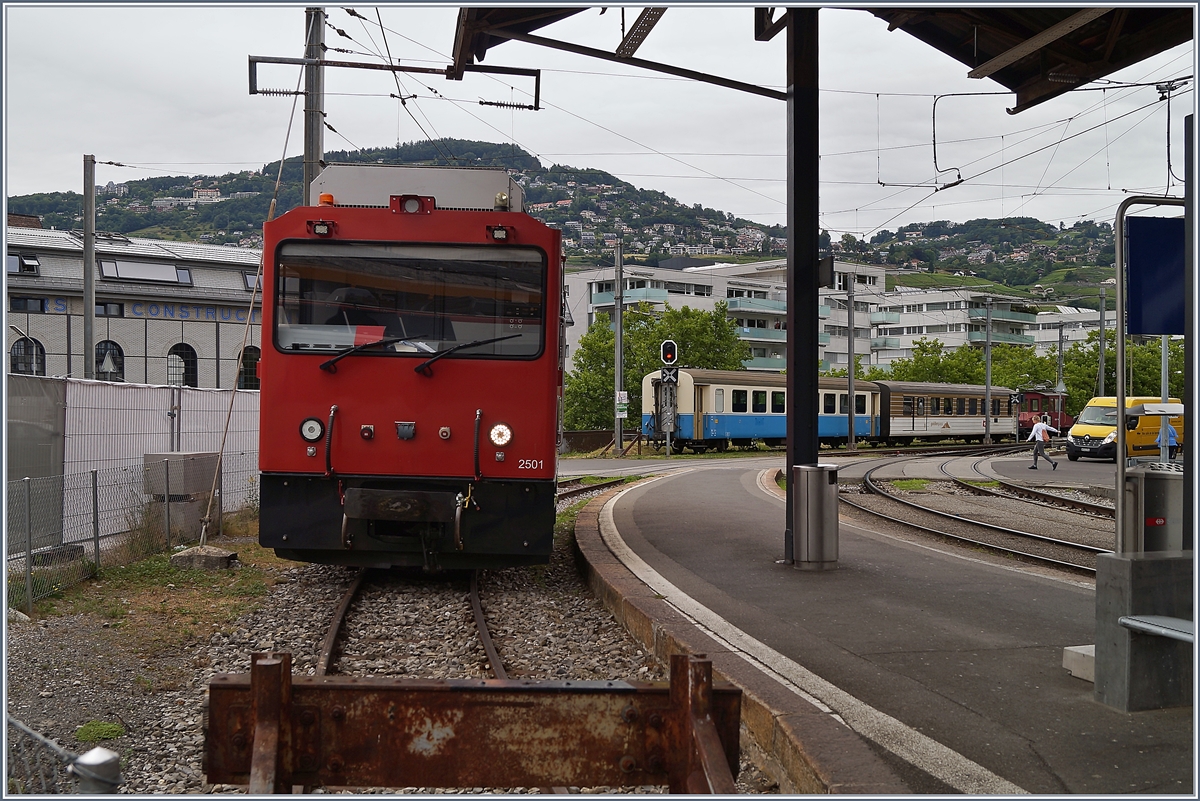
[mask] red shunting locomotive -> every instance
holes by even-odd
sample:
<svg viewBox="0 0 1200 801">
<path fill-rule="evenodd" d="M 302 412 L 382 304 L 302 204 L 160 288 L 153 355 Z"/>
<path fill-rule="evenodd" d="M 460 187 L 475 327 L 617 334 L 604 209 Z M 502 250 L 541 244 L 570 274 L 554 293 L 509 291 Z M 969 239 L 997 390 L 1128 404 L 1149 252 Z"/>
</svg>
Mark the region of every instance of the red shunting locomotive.
<svg viewBox="0 0 1200 801">
<path fill-rule="evenodd" d="M 264 226 L 264 294 L 260 444 L 260 542 L 284 557 L 303 561 L 375 567 L 410 566 L 434 571 L 547 563 L 552 549 L 563 363 L 561 234 L 522 212 L 522 191 L 503 169 L 329 165 L 314 183 L 322 205 L 296 208 Z"/>
</svg>

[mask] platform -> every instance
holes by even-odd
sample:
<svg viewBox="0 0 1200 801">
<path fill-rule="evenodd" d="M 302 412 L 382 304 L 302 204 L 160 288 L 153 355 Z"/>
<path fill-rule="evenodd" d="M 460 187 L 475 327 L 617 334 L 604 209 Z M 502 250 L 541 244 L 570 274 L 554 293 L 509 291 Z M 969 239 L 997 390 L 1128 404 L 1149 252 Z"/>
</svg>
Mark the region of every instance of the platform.
<svg viewBox="0 0 1200 801">
<path fill-rule="evenodd" d="M 777 759 L 803 760 L 829 791 L 879 793 L 1190 793 L 1194 792 L 1192 708 L 1122 713 L 1093 701 L 1093 686 L 1063 669 L 1063 648 L 1094 641 L 1095 595 L 1090 582 L 1055 578 L 1039 571 L 985 561 L 964 551 L 946 551 L 898 538 L 847 519 L 841 520 L 838 570 L 814 574 L 776 563 L 782 556 L 784 501 L 768 482 L 760 482 L 760 465 L 693 464 L 593 502 L 578 518 L 577 540 L 593 571 L 593 584 L 630 629 L 661 656 L 672 648 L 719 650 L 714 667 L 753 684 L 744 720 L 757 721 Z M 779 721 L 806 717 L 795 706 L 803 697 L 808 726 L 783 730 Z M 854 746 L 830 746 L 832 734 L 853 735 Z M 1025 469 L 1022 461 L 995 468 L 1002 474 Z M 876 785 L 854 789 L 860 776 Z M 748 662 L 734 651 L 756 653 Z M 790 730 L 797 742 L 784 748 Z"/>
</svg>

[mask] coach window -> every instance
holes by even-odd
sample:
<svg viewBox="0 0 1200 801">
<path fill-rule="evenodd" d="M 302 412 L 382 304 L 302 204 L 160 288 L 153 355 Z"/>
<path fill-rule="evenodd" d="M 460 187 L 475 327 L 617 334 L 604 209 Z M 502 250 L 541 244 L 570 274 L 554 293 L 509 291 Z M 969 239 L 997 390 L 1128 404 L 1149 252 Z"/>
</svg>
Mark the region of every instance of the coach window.
<svg viewBox="0 0 1200 801">
<path fill-rule="evenodd" d="M 247 346 L 243 351 L 240 363 L 237 385 L 238 389 L 256 390 L 260 389 L 260 382 L 256 369 L 261 353 L 260 349 L 255 346 Z"/>
<path fill-rule="evenodd" d="M 848 397 L 848 393 L 840 393 L 838 397 L 839 403 L 839 412 L 837 413 L 844 415 L 849 413 Z"/>
<path fill-rule="evenodd" d="M 931 415 L 937 416 L 941 414 L 942 399 L 939 397 L 933 397 L 931 400 Z"/>
<path fill-rule="evenodd" d="M 925 416 L 926 402 L 926 398 L 922 396 L 916 398 L 916 416 Z"/>
<path fill-rule="evenodd" d="M 763 390 L 756 390 L 752 392 L 752 412 L 756 414 L 766 413 L 767 407 L 767 391 Z"/>
<path fill-rule="evenodd" d="M 724 413 L 724 389 L 720 388 L 716 388 L 714 393 L 715 395 L 714 409 L 716 413 Z"/>
<path fill-rule="evenodd" d="M 124 380 L 124 354 L 119 344 L 110 340 L 104 340 L 96 344 L 95 364 L 96 368 L 96 379 L 104 381 L 120 382 Z"/>
<path fill-rule="evenodd" d="M 966 413 L 965 408 L 965 399 L 960 397 L 956 399 L 957 403 L 957 415 L 963 415 Z"/>
<path fill-rule="evenodd" d="M 771 412 L 775 414 L 782 414 L 786 413 L 786 393 L 781 391 L 777 392 L 771 392 Z"/>
<path fill-rule="evenodd" d="M 12 346 L 10 354 L 10 373 L 19 374 L 46 376 L 46 368 L 45 351 L 41 343 L 36 340 L 25 337 L 17 340 Z"/>
<path fill-rule="evenodd" d="M 902 415 L 907 416 L 912 416 L 914 413 L 914 398 L 911 396 L 904 396 L 902 402 Z"/>
<path fill-rule="evenodd" d="M 836 399 L 834 393 L 826 393 L 824 396 L 823 413 L 828 414 L 836 414 Z"/>
<path fill-rule="evenodd" d="M 867 395 L 856 393 L 855 402 L 855 413 L 859 415 L 866 414 L 867 400 Z"/>
<path fill-rule="evenodd" d="M 977 398 L 969 398 L 969 415 L 977 415 Z"/>
<path fill-rule="evenodd" d="M 184 343 L 177 343 L 168 351 L 167 362 L 167 384 L 194 387 L 198 387 L 198 364 L 196 352 L 191 346 Z"/>
<path fill-rule="evenodd" d="M 737 413 L 743 413 L 747 411 L 747 398 L 748 392 L 745 390 L 735 390 L 732 390 L 732 412 Z"/>
</svg>

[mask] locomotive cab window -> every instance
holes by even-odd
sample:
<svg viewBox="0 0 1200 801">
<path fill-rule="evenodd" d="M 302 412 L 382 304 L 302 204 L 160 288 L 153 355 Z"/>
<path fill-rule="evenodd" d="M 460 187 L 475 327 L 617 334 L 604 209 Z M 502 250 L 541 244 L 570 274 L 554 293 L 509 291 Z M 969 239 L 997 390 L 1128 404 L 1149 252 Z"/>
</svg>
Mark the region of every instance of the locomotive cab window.
<svg viewBox="0 0 1200 801">
<path fill-rule="evenodd" d="M 743 413 L 747 411 L 747 402 L 748 390 L 732 390 L 732 412 L 737 413 Z"/>
<path fill-rule="evenodd" d="M 448 358 L 535 358 L 542 353 L 545 312 L 546 259 L 542 251 L 530 248 L 433 245 L 401 245 L 326 241 L 284 243 L 276 253 L 275 341 L 278 350 L 297 353 L 331 353 L 385 339 L 396 341 L 363 350 L 364 355 L 422 355 L 471 344 Z"/>
</svg>

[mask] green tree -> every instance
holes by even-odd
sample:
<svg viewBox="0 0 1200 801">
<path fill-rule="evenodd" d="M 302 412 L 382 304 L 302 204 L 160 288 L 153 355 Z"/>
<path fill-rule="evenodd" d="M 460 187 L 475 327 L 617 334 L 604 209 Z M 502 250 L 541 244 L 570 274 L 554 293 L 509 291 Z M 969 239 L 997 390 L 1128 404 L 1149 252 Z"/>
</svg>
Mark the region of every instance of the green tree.
<svg viewBox="0 0 1200 801">
<path fill-rule="evenodd" d="M 660 345 L 663 340 L 671 339 L 677 342 L 680 366 L 708 369 L 740 370 L 749 355 L 748 345 L 737 338 L 735 323 L 727 317 L 727 305 L 721 300 L 712 311 L 667 306 L 659 313 L 646 304 L 626 309 L 623 315 L 623 348 L 624 388 L 629 394 L 630 425 L 640 418 L 642 381 L 645 375 L 661 368 Z M 564 426 L 570 430 L 612 428 L 614 421 L 614 370 L 615 338 L 610 317 L 600 313 L 580 340 L 573 357 L 572 368 L 564 377 Z"/>
</svg>

